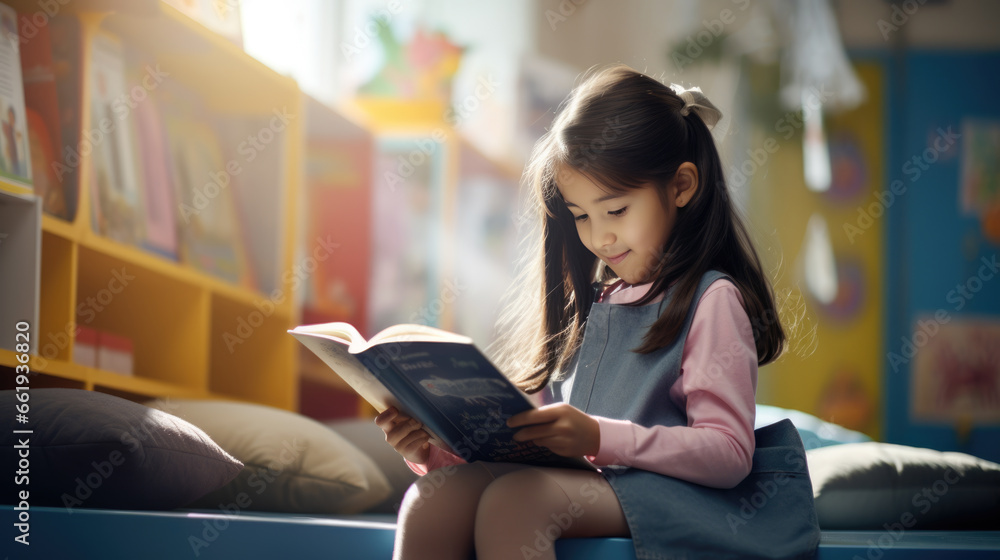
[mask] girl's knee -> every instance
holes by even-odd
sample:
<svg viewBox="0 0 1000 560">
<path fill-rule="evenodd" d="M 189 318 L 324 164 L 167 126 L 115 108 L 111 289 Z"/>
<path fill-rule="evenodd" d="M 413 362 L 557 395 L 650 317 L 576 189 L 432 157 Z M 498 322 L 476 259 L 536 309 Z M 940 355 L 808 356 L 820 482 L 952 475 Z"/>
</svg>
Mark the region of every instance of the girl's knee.
<svg viewBox="0 0 1000 560">
<path fill-rule="evenodd" d="M 407 490 L 401 503 L 401 512 L 405 511 L 410 512 L 421 508 L 429 502 L 453 502 L 460 499 L 468 499 L 469 495 L 478 491 L 493 479 L 482 468 L 474 464 L 461 464 L 448 466 L 433 470 L 417 479 Z"/>
<path fill-rule="evenodd" d="M 524 515 L 524 511 L 534 511 L 543 506 L 547 506 L 554 501 L 563 501 L 562 492 L 540 468 L 528 468 L 510 473 L 498 478 L 487 486 L 482 495 L 477 510 L 477 522 L 481 519 L 485 522 L 502 522 L 504 518 L 514 518 Z"/>
</svg>

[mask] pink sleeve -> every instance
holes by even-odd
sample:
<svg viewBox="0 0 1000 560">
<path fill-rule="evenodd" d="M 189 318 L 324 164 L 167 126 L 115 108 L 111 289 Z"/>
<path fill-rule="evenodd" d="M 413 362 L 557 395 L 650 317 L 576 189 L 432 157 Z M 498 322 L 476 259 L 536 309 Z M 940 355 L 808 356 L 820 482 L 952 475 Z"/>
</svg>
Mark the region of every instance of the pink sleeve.
<svg viewBox="0 0 1000 560">
<path fill-rule="evenodd" d="M 417 474 L 422 476 L 433 470 L 450 465 L 465 463 L 466 461 L 460 457 L 431 444 L 430 449 L 430 454 L 426 464 L 419 464 L 404 460 L 410 469 Z"/>
<path fill-rule="evenodd" d="M 661 426 L 645 427 L 626 421 L 597 417 L 600 427 L 600 450 L 593 460 L 598 465 L 626 465 L 652 471 L 712 487 L 730 488 L 738 484 L 749 473 L 754 449 L 755 395 L 757 376 L 757 354 L 749 319 L 741 304 L 742 298 L 737 288 L 727 280 L 722 279 L 713 283 L 699 301 L 682 354 L 681 375 L 671 390 L 671 400 L 686 409 L 689 426 Z"/>
</svg>

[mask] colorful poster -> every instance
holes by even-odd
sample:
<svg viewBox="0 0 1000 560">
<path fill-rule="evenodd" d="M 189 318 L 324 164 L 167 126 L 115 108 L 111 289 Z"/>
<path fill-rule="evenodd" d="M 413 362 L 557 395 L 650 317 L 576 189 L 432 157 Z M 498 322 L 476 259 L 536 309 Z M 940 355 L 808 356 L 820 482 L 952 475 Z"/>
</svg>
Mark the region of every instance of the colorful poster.
<svg viewBox="0 0 1000 560">
<path fill-rule="evenodd" d="M 1000 424 L 1000 321 L 984 319 L 955 319 L 936 315 L 918 318 L 912 337 L 904 341 L 899 356 L 914 359 L 912 371 L 911 415 L 914 421 L 937 421 L 949 423 Z"/>
<path fill-rule="evenodd" d="M 1000 205 L 1000 121 L 970 120 L 963 121 L 962 174 L 960 190 L 962 211 L 981 216 L 994 207 Z"/>
</svg>

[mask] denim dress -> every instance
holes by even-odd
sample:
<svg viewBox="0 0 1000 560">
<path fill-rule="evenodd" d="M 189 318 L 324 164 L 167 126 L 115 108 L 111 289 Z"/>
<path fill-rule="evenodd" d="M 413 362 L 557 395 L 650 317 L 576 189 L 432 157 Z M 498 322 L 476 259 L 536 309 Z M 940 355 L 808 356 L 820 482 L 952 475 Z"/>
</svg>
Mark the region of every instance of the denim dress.
<svg viewBox="0 0 1000 560">
<path fill-rule="evenodd" d="M 641 469 L 618 466 L 602 468 L 602 473 L 615 491 L 625 515 L 638 559 L 755 558 L 814 558 L 820 537 L 803 445 L 795 427 L 787 419 L 755 431 L 756 443 L 751 473 L 733 489 L 717 489 Z M 570 376 L 565 381 L 552 383 L 553 397 L 567 402 L 589 414 L 630 421 L 643 426 L 687 426 L 686 412 L 671 401 L 669 391 L 680 374 L 682 352 L 698 300 L 712 282 L 726 275 L 712 270 L 702 277 L 683 327 L 673 345 L 649 354 L 632 353 L 673 295 L 669 290 L 661 302 L 640 307 L 594 302 L 587 320 L 583 341 Z"/>
</svg>

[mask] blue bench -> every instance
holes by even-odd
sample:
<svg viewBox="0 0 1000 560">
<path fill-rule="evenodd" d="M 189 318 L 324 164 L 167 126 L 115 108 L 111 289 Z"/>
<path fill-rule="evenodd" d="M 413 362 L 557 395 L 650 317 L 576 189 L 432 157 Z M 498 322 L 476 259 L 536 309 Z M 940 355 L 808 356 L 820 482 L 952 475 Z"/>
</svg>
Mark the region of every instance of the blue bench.
<svg viewBox="0 0 1000 560">
<path fill-rule="evenodd" d="M 13 542 L 17 533 L 4 539 L 0 554 L 15 558 L 54 560 L 89 559 L 115 560 L 120 559 L 176 560 L 180 559 L 237 560 L 264 558 L 387 560 L 391 558 L 395 526 L 393 517 L 385 515 L 342 516 L 336 517 L 248 513 L 230 516 L 214 511 L 176 511 L 162 512 L 34 507 L 29 510 L 29 547 Z M 881 560 L 946 558 L 965 559 L 1000 559 L 1000 531 L 911 531 L 896 535 L 874 531 L 824 531 L 818 557 L 823 560 L 877 559 Z M 567 539 L 556 541 L 557 558 L 581 560 L 636 560 L 630 539 L 610 538 L 606 539 Z M 16 514 L 12 506 L 0 506 L 1 518 L 9 531 Z"/>
</svg>

